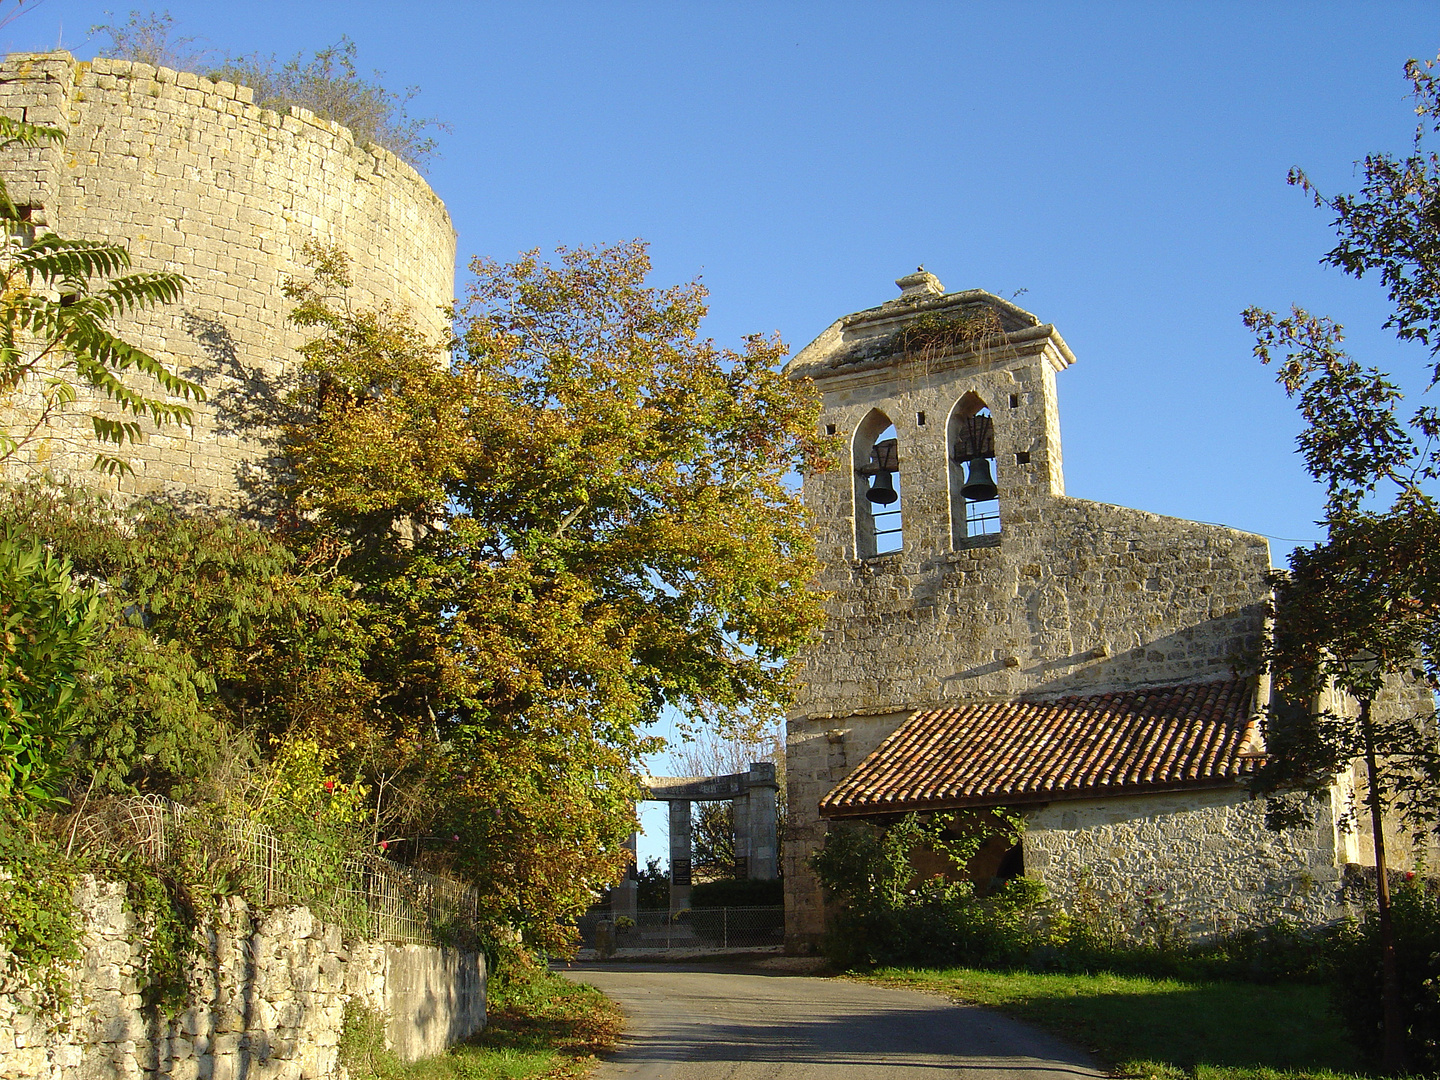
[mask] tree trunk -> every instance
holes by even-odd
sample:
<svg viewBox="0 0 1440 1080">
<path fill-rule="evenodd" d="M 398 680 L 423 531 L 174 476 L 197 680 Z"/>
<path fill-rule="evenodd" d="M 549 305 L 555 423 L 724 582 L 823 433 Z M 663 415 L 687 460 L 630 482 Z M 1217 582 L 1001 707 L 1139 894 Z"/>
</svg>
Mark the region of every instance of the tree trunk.
<svg viewBox="0 0 1440 1080">
<path fill-rule="evenodd" d="M 1382 1002 L 1384 1033 L 1382 1065 L 1386 1073 L 1397 1074 L 1407 1072 L 1405 1032 L 1395 951 L 1383 827 L 1383 805 L 1378 779 L 1378 767 L 1371 724 L 1371 697 L 1361 698 L 1360 722 L 1366 745 L 1367 801 L 1371 817 L 1377 880 L 1377 911 L 1380 933 L 1382 984 Z"/>
</svg>

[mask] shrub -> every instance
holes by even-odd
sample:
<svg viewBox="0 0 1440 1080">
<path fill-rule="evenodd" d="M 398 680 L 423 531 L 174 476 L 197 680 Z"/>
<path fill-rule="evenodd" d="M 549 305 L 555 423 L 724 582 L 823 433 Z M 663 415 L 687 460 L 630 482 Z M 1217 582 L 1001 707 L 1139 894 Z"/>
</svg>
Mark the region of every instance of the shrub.
<svg viewBox="0 0 1440 1080">
<path fill-rule="evenodd" d="M 356 44 L 343 35 L 338 43 L 316 52 L 308 61 L 300 53 L 282 65 L 272 56 L 229 56 L 221 65 L 204 73 L 209 77 L 251 87 L 257 106 L 278 110 L 296 106 L 308 109 L 320 118 L 348 127 L 358 145 L 373 143 L 383 146 L 419 170 L 436 150 L 436 140 L 426 134 L 427 129 L 447 130 L 436 118 L 411 118 L 405 107 L 419 92 L 414 86 L 397 95 L 381 85 L 382 73 L 375 72 L 370 80 L 360 75 L 356 67 Z"/>
<path fill-rule="evenodd" d="M 969 881 L 918 880 L 911 856 L 926 845 L 961 867 L 990 829 L 1019 827 L 1014 816 L 1000 814 L 992 819 L 976 818 L 958 840 L 949 820 L 939 817 L 927 823 L 912 814 L 886 829 L 848 822 L 833 827 L 822 850 L 811 859 L 823 884 L 842 905 L 827 935 L 825 954 L 844 968 L 883 965 L 927 967 L 970 966 L 1078 973 L 1111 972 L 1116 974 L 1205 979 L 1224 978 L 1263 982 L 1290 979 L 1318 980 L 1331 974 L 1336 931 L 1306 928 L 1284 919 L 1241 929 L 1213 941 L 1188 940 L 1156 891 L 1140 892 L 1134 897 L 1138 921 L 1082 882 L 1068 911 L 1049 908 L 1042 884 L 1023 877 L 1008 881 L 991 896 L 977 897 Z"/>
<path fill-rule="evenodd" d="M 912 813 L 884 831 L 865 824 L 843 823 L 832 828 L 824 848 L 811 859 L 824 887 L 843 902 L 827 936 L 825 954 L 842 966 L 1016 965 L 1023 962 L 1043 940 L 1043 926 L 1038 917 L 1044 898 L 1043 886 L 1024 878 L 1007 881 L 989 897 L 977 897 L 969 880 L 949 881 L 937 876 L 917 882 L 910 856 L 926 846 L 962 867 L 998 826 L 1013 833 L 1019 821 L 1000 811 L 993 818 L 976 819 L 971 829 L 954 834 L 950 817 L 938 816 L 927 823 Z"/>
<path fill-rule="evenodd" d="M 1391 895 L 1395 952 L 1406 1033 L 1406 1049 L 1410 1067 L 1418 1073 L 1440 1072 L 1440 896 L 1424 887 L 1421 880 L 1412 874 L 1398 882 Z M 1359 923 L 1346 927 L 1335 944 L 1333 989 L 1337 1010 L 1362 1051 L 1378 1061 L 1382 1047 L 1383 1025 L 1378 912 L 1371 908 Z"/>
<path fill-rule="evenodd" d="M 357 998 L 350 998 L 344 1004 L 341 1035 L 337 1047 L 339 1062 L 355 1080 L 371 1080 L 394 1071 L 397 1062 L 394 1055 L 386 1049 L 386 1018 L 384 1014 L 367 1006 Z"/>
<path fill-rule="evenodd" d="M 23 819 L 15 809 L 0 802 L 0 976 L 20 976 L 37 994 L 41 1014 L 57 1018 L 70 1001 L 71 967 L 79 956 L 78 930 L 73 909 L 74 874 L 72 865 L 58 846 L 35 830 L 33 821 Z"/>
<path fill-rule="evenodd" d="M 50 803 L 69 765 L 67 754 L 75 723 L 76 689 L 95 634 L 101 604 L 95 588 L 78 586 L 69 561 L 43 548 L 39 541 L 8 527 L 0 531 L 0 801 L 22 810 Z"/>
<path fill-rule="evenodd" d="M 90 31 L 109 37 L 110 43 L 99 50 L 101 56 L 190 71 L 252 88 L 256 105 L 278 111 L 297 106 L 348 128 L 359 145 L 375 142 L 420 170 L 436 149 L 436 141 L 426 134 L 427 129 L 448 130 L 434 118 L 412 118 L 405 107 L 419 92 L 411 86 L 402 93 L 391 92 L 382 84 L 383 73 L 374 72 L 368 80 L 356 68 L 357 45 L 345 35 L 334 45 L 317 51 L 307 60 L 302 52 L 282 64 L 273 56 L 227 54 L 219 64 L 210 62 L 211 50 L 199 47 L 200 38 L 174 36 L 174 18 L 168 13 L 130 11 L 127 22 L 95 25 Z"/>
<path fill-rule="evenodd" d="M 98 24 L 91 27 L 91 34 L 102 34 L 110 39 L 110 44 L 98 50 L 99 56 L 182 70 L 197 70 L 205 60 L 208 51 L 197 46 L 199 39 L 193 36 L 174 38 L 174 20 L 168 11 L 142 13 L 132 9 L 126 22 Z"/>
</svg>

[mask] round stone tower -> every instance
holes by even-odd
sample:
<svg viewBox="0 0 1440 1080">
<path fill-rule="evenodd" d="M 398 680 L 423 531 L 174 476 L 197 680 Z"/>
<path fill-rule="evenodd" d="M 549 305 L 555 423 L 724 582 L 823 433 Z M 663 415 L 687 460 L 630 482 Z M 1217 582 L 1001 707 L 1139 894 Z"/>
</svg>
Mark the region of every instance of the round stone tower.
<svg viewBox="0 0 1440 1080">
<path fill-rule="evenodd" d="M 103 60 L 85 63 L 60 52 L 13 55 L 0 66 L 0 113 L 63 130 L 65 141 L 36 149 L 10 148 L 0 158 L 10 195 L 36 226 L 67 238 L 110 241 L 128 246 L 135 271 L 171 271 L 189 279 L 182 302 L 141 312 L 117 325 L 119 334 L 205 387 L 209 399 L 195 410 L 194 428 L 166 427 L 127 452 L 136 473 L 110 481 L 88 471 L 96 447 L 87 437 L 89 424 L 60 425 L 29 447 L 13 471 L 71 475 L 92 485 L 113 484 L 125 495 L 157 494 L 220 506 L 261 508 L 279 462 L 276 434 L 302 334 L 289 324 L 283 282 L 309 273 L 301 250 L 309 240 L 338 245 L 349 255 L 355 284 L 349 300 L 362 308 L 390 301 L 438 333 L 454 289 L 455 233 L 444 205 L 412 168 L 382 148 L 356 145 L 348 130 L 297 107 L 283 114 L 257 107 L 248 88 L 143 64 Z"/>
</svg>

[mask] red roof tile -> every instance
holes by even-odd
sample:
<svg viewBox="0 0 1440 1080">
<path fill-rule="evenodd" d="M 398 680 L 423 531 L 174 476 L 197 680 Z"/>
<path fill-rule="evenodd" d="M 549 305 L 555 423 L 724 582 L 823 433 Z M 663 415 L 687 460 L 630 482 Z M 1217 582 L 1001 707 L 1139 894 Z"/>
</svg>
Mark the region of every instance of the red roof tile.
<svg viewBox="0 0 1440 1080">
<path fill-rule="evenodd" d="M 1253 713 L 1253 682 L 1246 679 L 1050 700 L 982 703 L 915 713 L 818 804 L 824 817 L 858 816 L 955 807 L 1086 798 L 1232 783 L 1251 770 L 1260 745 Z"/>
</svg>

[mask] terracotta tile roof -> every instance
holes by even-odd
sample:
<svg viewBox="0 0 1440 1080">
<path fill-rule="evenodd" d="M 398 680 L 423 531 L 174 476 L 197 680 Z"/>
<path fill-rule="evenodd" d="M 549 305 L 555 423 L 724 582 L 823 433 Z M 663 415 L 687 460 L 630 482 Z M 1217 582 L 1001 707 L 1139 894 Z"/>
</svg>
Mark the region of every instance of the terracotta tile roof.
<svg viewBox="0 0 1440 1080">
<path fill-rule="evenodd" d="M 1250 770 L 1263 750 L 1253 715 L 1253 680 L 1229 680 L 1053 700 L 982 703 L 915 713 L 819 803 L 822 817 L 841 817 L 955 807 L 1084 798 L 1233 783 Z"/>
</svg>

